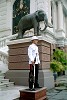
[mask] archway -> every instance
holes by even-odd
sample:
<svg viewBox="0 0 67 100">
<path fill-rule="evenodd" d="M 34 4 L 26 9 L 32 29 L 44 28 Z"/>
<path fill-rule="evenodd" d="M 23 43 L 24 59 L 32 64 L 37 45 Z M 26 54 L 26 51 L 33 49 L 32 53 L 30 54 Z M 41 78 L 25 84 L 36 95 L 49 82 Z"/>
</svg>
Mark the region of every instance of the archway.
<svg viewBox="0 0 67 100">
<path fill-rule="evenodd" d="M 12 34 L 16 34 L 18 32 L 17 28 L 16 28 L 18 23 L 22 16 L 23 17 L 25 15 L 30 13 L 30 0 L 16 0 L 13 5 L 13 30 Z"/>
</svg>

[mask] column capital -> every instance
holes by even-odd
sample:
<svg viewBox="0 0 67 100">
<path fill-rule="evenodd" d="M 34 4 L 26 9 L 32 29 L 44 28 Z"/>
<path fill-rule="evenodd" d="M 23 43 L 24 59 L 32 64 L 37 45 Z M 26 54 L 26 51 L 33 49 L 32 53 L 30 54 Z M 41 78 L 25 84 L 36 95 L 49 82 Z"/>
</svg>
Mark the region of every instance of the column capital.
<svg viewBox="0 0 67 100">
<path fill-rule="evenodd" d="M 62 0 L 50 0 L 56 3 L 61 2 L 62 4 Z"/>
</svg>

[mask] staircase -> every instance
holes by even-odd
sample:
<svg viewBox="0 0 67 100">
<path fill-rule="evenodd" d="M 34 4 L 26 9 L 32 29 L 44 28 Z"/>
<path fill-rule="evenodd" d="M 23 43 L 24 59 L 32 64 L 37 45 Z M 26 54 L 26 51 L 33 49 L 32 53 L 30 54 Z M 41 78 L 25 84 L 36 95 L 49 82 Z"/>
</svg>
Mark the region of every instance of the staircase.
<svg viewBox="0 0 67 100">
<path fill-rule="evenodd" d="M 11 40 L 11 39 L 15 39 L 18 34 L 14 34 L 16 35 L 7 36 L 7 37 L 0 38 L 0 90 L 7 87 L 15 85 L 14 84 L 14 82 L 10 82 L 10 80 L 8 79 L 3 78 L 5 77 L 5 76 L 4 72 L 5 74 L 8 70 L 8 49 L 7 42 Z"/>
<path fill-rule="evenodd" d="M 17 34 L 9 36 L 2 38 L 0 38 L 0 100 L 20 100 L 18 99 L 20 96 L 19 90 L 26 88 L 22 86 L 16 86 L 15 87 L 14 82 L 10 82 L 10 80 L 9 79 L 5 79 L 5 74 L 8 70 L 8 49 L 7 42 L 9 42 L 11 40 L 16 38 Z"/>
<path fill-rule="evenodd" d="M 5 79 L 5 75 L 0 71 L 0 90 L 5 89 L 8 87 L 14 86 L 14 82 L 10 82 L 10 80 L 9 79 Z"/>
<path fill-rule="evenodd" d="M 67 75 L 59 77 L 55 83 L 55 89 L 60 91 L 63 90 L 67 90 Z"/>
</svg>

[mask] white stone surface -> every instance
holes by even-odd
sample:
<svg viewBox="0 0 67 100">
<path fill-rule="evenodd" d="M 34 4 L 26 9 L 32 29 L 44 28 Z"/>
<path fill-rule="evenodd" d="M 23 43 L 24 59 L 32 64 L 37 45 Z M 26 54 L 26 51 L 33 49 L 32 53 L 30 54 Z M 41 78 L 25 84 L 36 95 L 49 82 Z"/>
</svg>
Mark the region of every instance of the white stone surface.
<svg viewBox="0 0 67 100">
<path fill-rule="evenodd" d="M 8 55 L 8 46 L 4 46 L 6 47 L 1 47 L 0 50 L 2 52 L 6 55 Z"/>
<path fill-rule="evenodd" d="M 8 65 L 4 63 L 2 62 L 4 61 L 0 61 L 0 71 L 2 71 L 2 73 L 6 73 L 8 70 Z"/>
<path fill-rule="evenodd" d="M 42 34 L 42 36 L 38 36 L 39 40 L 43 40 L 48 42 L 51 43 L 55 43 L 56 42 L 55 39 L 54 39 L 52 34 L 48 35 L 49 34 L 49 31 L 47 35 L 47 31 L 45 34 L 44 32 L 40 34 Z M 31 37 L 27 38 L 25 38 L 16 40 L 10 41 L 6 44 L 9 45 L 20 43 L 29 42 L 31 41 Z"/>
<path fill-rule="evenodd" d="M 59 30 L 63 29 L 63 7 L 61 1 L 59 0 L 58 3 L 58 29 L 61 29 Z"/>
<path fill-rule="evenodd" d="M 5 26 L 6 28 L 6 14 L 7 10 L 6 5 L 6 0 L 0 0 L 0 29 L 4 28 Z"/>
<path fill-rule="evenodd" d="M 0 70 L 3 74 L 4 73 L 8 71 L 8 55 L 6 51 L 6 49 L 5 47 L 3 51 L 3 49 L 1 50 L 0 48 Z"/>
<path fill-rule="evenodd" d="M 12 14 L 10 10 L 10 6 L 12 9 L 12 6 L 8 4 L 10 3 L 7 4 L 7 1 L 10 1 L 8 0 L 0 0 L 0 37 L 4 37 L 9 35 L 13 33 L 11 32 L 12 30 L 12 15 L 9 14 Z M 9 2 L 11 3 L 11 1 Z M 9 5 L 9 6 L 8 7 L 8 5 Z"/>
<path fill-rule="evenodd" d="M 52 2 L 52 19 L 53 21 L 54 33 L 57 28 L 57 6 L 55 2 L 54 1 L 54 0 Z"/>
<path fill-rule="evenodd" d="M 30 0 L 30 13 L 34 13 L 36 10 L 36 6 L 35 1 L 37 0 Z"/>
<path fill-rule="evenodd" d="M 13 100 L 20 97 L 20 93 L 19 90 L 22 90 L 27 88 L 29 87 L 21 86 L 11 86 L 13 87 L 8 87 L 2 90 L 0 90 L 0 100 Z"/>
<path fill-rule="evenodd" d="M 44 81 L 44 86 L 48 88 L 46 89 L 50 89 L 54 87 L 54 81 L 53 72 L 52 72 L 49 70 L 41 70 L 43 71 Z M 41 84 L 40 80 L 39 79 L 39 84 Z M 39 72 L 40 72 L 40 71 L 39 70 Z"/>
</svg>

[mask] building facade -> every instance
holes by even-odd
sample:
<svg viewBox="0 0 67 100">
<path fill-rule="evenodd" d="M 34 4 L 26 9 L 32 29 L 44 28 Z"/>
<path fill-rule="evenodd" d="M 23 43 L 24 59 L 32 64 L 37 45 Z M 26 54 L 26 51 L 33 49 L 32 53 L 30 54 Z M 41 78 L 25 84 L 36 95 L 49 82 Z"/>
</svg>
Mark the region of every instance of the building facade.
<svg viewBox="0 0 67 100">
<path fill-rule="evenodd" d="M 29 13 L 32 13 L 36 11 L 36 10 L 43 9 L 46 13 L 48 17 L 48 22 L 53 24 L 53 30 L 51 29 L 46 29 L 49 30 L 51 35 L 50 38 L 51 36 L 54 40 L 56 39 L 58 46 L 62 46 L 66 45 L 67 29 L 67 12 L 66 14 L 67 10 L 67 6 L 66 8 L 67 1 L 66 0 L 62 1 L 64 0 L 32 0 L 34 1 L 30 0 L 30 9 Z M 16 0 L 0 0 L 0 38 L 12 35 L 13 29 L 13 16 L 14 18 L 13 13 L 13 6 Z M 21 0 L 19 1 L 24 1 L 22 0 Z"/>
</svg>

